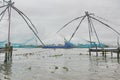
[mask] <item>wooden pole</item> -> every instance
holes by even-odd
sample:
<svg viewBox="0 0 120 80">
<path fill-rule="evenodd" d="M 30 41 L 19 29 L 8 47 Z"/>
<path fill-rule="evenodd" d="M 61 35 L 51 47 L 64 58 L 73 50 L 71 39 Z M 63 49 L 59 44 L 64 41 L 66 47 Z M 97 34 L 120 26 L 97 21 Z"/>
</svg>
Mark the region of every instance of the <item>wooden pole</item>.
<svg viewBox="0 0 120 80">
<path fill-rule="evenodd" d="M 92 42 L 91 35 L 91 30 L 92 30 L 89 18 L 89 16 L 88 12 L 85 12 L 86 17 L 87 15 L 88 23 L 89 35 L 90 42 L 89 53 L 90 57 L 91 55 L 91 50 L 90 49 L 92 44 L 90 43 Z"/>
<path fill-rule="evenodd" d="M 11 0 L 10 0 L 8 4 L 8 24 L 9 22 L 8 27 L 8 44 L 5 45 L 5 58 L 4 62 L 7 62 L 12 60 L 12 49 L 10 41 L 10 34 L 11 22 Z"/>
<path fill-rule="evenodd" d="M 120 51 L 118 47 L 117 58 L 119 61 L 119 55 Z"/>
<path fill-rule="evenodd" d="M 105 59 L 106 57 L 106 50 L 104 56 L 105 54 Z"/>
<path fill-rule="evenodd" d="M 10 34 L 11 22 L 11 6 L 9 5 L 8 10 L 8 17 L 9 21 L 8 34 L 8 45 L 10 48 Z M 11 1 L 10 0 L 10 4 L 9 2 L 10 5 Z"/>
<path fill-rule="evenodd" d="M 10 61 L 12 61 L 12 57 L 13 47 L 11 45 L 10 50 Z"/>
<path fill-rule="evenodd" d="M 102 53 L 103 58 L 105 53 L 104 49 L 103 48 Z"/>
<path fill-rule="evenodd" d="M 7 44 L 5 44 L 5 60 L 4 61 L 5 63 L 8 62 L 8 51 Z"/>
<path fill-rule="evenodd" d="M 10 61 L 12 61 L 12 55 L 13 47 L 11 46 L 9 47 L 10 44 L 5 44 L 5 58 L 4 62 L 6 63 Z"/>
<path fill-rule="evenodd" d="M 113 52 L 111 50 L 111 58 L 113 58 Z"/>
<path fill-rule="evenodd" d="M 98 56 L 97 48 L 97 44 L 95 42 L 94 44 L 96 48 L 96 56 Z"/>
<path fill-rule="evenodd" d="M 89 47 L 89 56 L 91 56 L 91 51 Z"/>
</svg>

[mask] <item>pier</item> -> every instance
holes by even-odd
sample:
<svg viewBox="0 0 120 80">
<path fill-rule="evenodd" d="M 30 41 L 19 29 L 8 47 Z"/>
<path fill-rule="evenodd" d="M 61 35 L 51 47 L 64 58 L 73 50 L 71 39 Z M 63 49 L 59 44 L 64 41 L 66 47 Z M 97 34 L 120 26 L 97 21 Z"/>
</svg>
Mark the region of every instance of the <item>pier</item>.
<svg viewBox="0 0 120 80">
<path fill-rule="evenodd" d="M 98 49 L 94 48 L 90 48 L 89 51 L 89 53 L 90 57 L 92 53 L 95 52 L 97 57 L 99 53 L 102 53 L 102 56 L 105 57 L 106 57 L 106 54 L 110 53 L 112 58 L 113 56 L 113 52 L 115 54 L 116 52 L 118 61 L 120 58 L 120 48 L 98 48 L 100 49 L 96 48 Z"/>
</svg>

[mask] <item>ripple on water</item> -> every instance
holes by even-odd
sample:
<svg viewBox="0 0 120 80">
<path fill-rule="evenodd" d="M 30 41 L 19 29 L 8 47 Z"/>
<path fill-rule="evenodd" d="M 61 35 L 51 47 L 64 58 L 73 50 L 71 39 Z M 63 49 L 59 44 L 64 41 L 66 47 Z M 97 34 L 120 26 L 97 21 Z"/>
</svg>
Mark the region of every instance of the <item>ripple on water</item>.
<svg viewBox="0 0 120 80">
<path fill-rule="evenodd" d="M 96 55 L 89 56 L 87 50 L 85 49 L 58 49 L 54 50 L 50 49 L 39 49 L 35 48 L 37 49 L 19 49 L 13 53 L 13 59 L 11 63 L 7 64 L 6 65 L 3 61 L 4 59 L 4 55 L 2 54 L 0 54 L 0 79 L 3 80 L 42 80 L 115 80 L 113 79 L 118 80 L 120 79 L 120 66 L 117 62 L 117 60 L 116 58 L 112 58 L 108 55 L 106 59 L 100 55 L 97 57 L 94 56 Z"/>
</svg>

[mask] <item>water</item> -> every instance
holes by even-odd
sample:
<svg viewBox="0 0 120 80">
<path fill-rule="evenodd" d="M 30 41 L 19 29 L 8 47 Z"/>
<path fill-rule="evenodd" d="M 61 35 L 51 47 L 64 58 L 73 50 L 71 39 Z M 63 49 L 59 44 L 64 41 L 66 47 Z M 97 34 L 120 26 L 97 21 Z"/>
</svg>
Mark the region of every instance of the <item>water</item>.
<svg viewBox="0 0 120 80">
<path fill-rule="evenodd" d="M 116 54 L 112 55 L 115 57 L 111 58 L 110 53 L 109 55 L 108 53 L 106 58 L 102 57 L 102 54 L 98 54 L 100 55 L 97 57 L 93 53 L 91 57 L 90 55 L 89 57 L 88 52 L 86 49 L 55 49 L 57 50 L 51 49 L 17 49 L 17 51 L 14 51 L 13 56 L 13 60 L 7 64 L 4 63 L 4 54 L 0 54 L 0 80 L 120 80 L 120 65 L 117 60 L 116 58 Z"/>
</svg>

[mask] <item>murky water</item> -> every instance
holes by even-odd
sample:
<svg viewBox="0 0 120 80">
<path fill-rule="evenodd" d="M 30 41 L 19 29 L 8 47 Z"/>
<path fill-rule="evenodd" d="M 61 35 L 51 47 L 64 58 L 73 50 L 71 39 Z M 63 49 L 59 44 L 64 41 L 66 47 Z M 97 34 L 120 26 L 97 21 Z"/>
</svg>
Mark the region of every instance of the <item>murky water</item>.
<svg viewBox="0 0 120 80">
<path fill-rule="evenodd" d="M 97 57 L 93 53 L 92 56 L 89 56 L 87 50 L 85 49 L 55 49 L 57 50 L 49 49 L 17 49 L 17 51 L 14 51 L 13 56 L 13 60 L 7 64 L 4 63 L 4 54 L 0 54 L 0 80 L 120 80 L 120 65 L 117 60 L 116 58 L 116 54 L 112 55 L 115 57 L 111 58 L 110 53 L 109 55 L 108 53 L 106 58 L 102 57 L 102 54 L 98 54 L 100 55 Z"/>
</svg>

